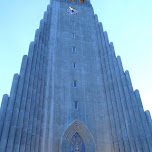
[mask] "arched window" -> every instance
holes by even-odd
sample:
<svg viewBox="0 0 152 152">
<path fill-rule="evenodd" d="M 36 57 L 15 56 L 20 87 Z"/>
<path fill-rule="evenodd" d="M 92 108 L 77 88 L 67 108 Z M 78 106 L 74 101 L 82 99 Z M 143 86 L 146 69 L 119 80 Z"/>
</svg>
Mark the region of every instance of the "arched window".
<svg viewBox="0 0 152 152">
<path fill-rule="evenodd" d="M 72 139 L 71 143 L 70 148 L 71 146 L 71 151 L 69 152 L 85 152 L 85 149 L 84 144 L 82 139 L 78 133 L 74 133 L 76 134 L 72 137 L 71 141 Z"/>
</svg>

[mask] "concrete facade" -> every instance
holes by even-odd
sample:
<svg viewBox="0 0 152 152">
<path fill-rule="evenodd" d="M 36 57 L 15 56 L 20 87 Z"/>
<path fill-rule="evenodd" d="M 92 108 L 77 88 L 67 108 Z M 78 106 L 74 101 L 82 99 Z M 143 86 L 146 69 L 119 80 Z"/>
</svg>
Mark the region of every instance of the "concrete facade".
<svg viewBox="0 0 152 152">
<path fill-rule="evenodd" d="M 89 0 L 82 1 L 76 0 L 52 0 L 45 13 L 43 18 L 40 23 L 40 28 L 36 31 L 35 40 L 30 45 L 29 54 L 23 57 L 20 74 L 15 74 L 10 95 L 4 95 L 0 111 L 0 152 L 77 152 L 79 149 L 79 152 L 152 152 L 152 121 L 149 111 L 144 112 L 140 96 L 138 89 L 134 92 L 128 70 L 124 72 L 120 57 L 116 57 L 113 44 L 109 42 L 107 34 L 103 29 L 102 24 L 98 21 L 98 17 L 94 13 L 92 6 Z M 73 15 L 66 11 L 70 6 L 78 11 L 78 15 Z M 77 133 L 81 142 L 75 140 Z"/>
</svg>

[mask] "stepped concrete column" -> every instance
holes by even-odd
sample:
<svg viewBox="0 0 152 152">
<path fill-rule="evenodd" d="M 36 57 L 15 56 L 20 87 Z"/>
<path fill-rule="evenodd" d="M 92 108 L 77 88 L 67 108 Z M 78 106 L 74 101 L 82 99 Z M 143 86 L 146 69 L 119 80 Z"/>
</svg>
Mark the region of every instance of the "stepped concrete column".
<svg viewBox="0 0 152 152">
<path fill-rule="evenodd" d="M 138 128 L 135 116 L 132 105 L 132 101 L 130 97 L 128 86 L 126 79 L 126 78 L 125 74 L 122 74 L 121 77 L 123 85 L 124 92 L 126 99 L 127 106 L 128 108 L 129 116 L 131 119 L 130 118 L 131 122 L 132 128 L 134 136 L 134 141 L 136 144 L 136 149 L 137 151 L 141 151 L 143 150 L 141 142 L 138 131 Z M 118 63 L 121 67 L 121 61 L 119 57 L 118 59 Z"/>
<path fill-rule="evenodd" d="M 33 135 L 32 132 L 32 128 L 33 122 L 34 112 L 36 101 L 37 85 L 37 81 L 39 69 L 39 68 L 38 64 L 39 66 L 40 53 L 39 44 L 40 30 L 37 30 L 35 36 L 35 47 L 34 45 L 35 58 L 33 60 L 32 66 L 32 70 L 30 70 L 34 73 L 32 73 L 31 84 L 32 85 L 31 90 L 31 95 L 29 92 L 30 98 L 30 103 L 31 103 L 29 111 L 28 125 L 28 133 L 26 143 L 26 147 L 25 151 L 27 152 L 31 152 L 31 139 Z"/>
<path fill-rule="evenodd" d="M 151 117 L 150 112 L 148 109 L 146 112 L 145 110 L 146 117 L 151 131 L 152 133 L 152 121 Z"/>
<path fill-rule="evenodd" d="M 137 128 L 138 126 L 137 130 L 138 128 L 139 138 L 140 138 L 142 142 L 140 143 L 142 143 L 143 151 L 149 151 L 147 140 L 145 136 L 144 126 L 143 125 L 140 114 L 138 105 L 137 104 L 137 103 L 134 93 L 131 80 L 130 76 L 128 71 L 125 72 L 127 83 L 128 83 L 128 87 L 130 95 L 130 96 L 132 103 L 133 109 L 135 116 L 135 117 L 137 121 Z"/>
<path fill-rule="evenodd" d="M 50 97 L 46 97 L 48 98 L 43 100 L 45 100 L 44 107 L 44 117 L 43 121 L 44 119 L 43 123 L 45 127 L 43 128 L 45 133 L 44 135 L 43 133 L 44 142 L 46 143 L 42 143 L 46 145 L 42 148 L 45 148 L 42 150 L 46 151 L 50 151 L 48 150 L 50 145 L 49 141 L 50 139 L 49 140 L 50 125 L 49 127 L 50 123 L 48 122 L 52 121 L 50 119 L 50 104 L 49 106 L 50 100 L 49 102 Z M 44 14 L 44 19 L 45 27 L 43 32 L 44 32 L 46 36 L 44 38 L 44 46 L 43 44 L 44 53 L 49 54 L 49 41 L 53 41 L 51 39 L 49 40 L 50 31 L 51 27 L 50 28 L 51 14 L 52 16 L 51 11 L 52 8 L 49 6 L 48 5 L 47 11 L 48 12 Z M 48 60 L 48 55 L 47 54 L 45 59 L 47 62 Z M 47 111 L 46 117 L 48 118 L 45 118 L 45 112 Z M 46 69 L 48 66 L 47 64 Z M 52 93 L 48 94 L 51 95 L 51 94 Z M 47 91 L 46 89 L 45 92 Z M 47 77 L 46 78 L 47 80 Z"/>
<path fill-rule="evenodd" d="M 111 117 L 110 116 L 111 110 L 110 112 L 109 105 L 107 102 L 105 102 L 106 107 L 105 107 L 108 114 L 107 116 L 109 135 L 111 137 L 111 141 L 110 142 L 112 143 L 110 143 L 112 146 L 110 150 L 113 151 L 114 151 L 114 139 L 113 139 L 115 135 L 114 136 L 114 132 L 112 132 L 112 126 L 113 126 Z M 102 57 L 100 56 L 103 56 L 103 50 L 101 48 L 102 48 L 101 39 L 100 31 L 99 30 L 101 25 L 102 28 L 102 24 L 97 22 L 99 21 L 98 20 L 97 15 L 95 15 L 95 19 L 96 23 L 97 34 L 99 42 L 98 45 L 99 43 L 99 50 L 100 48 L 99 52 L 100 59 L 100 63 L 102 63 L 102 59 L 101 59 Z M 105 88 L 105 82 L 104 78 L 105 79 L 103 75 L 103 71 L 101 66 L 102 76 L 101 74 L 102 80 L 102 85 L 103 83 L 102 88 L 102 90 L 100 91 L 104 92 L 106 91 Z M 103 96 L 103 100 L 105 101 L 107 101 L 106 93 L 105 95 L 103 92 L 102 96 Z M 102 67 L 102 64 L 101 65 Z"/>
<path fill-rule="evenodd" d="M 46 86 L 44 111 L 44 122 L 43 126 L 44 130 L 43 134 L 44 140 L 42 143 L 42 152 L 45 151 L 47 150 L 45 149 L 49 149 L 49 151 L 54 151 L 53 146 L 54 148 L 53 141 L 53 128 L 54 110 L 54 88 L 55 90 L 54 82 L 55 76 L 54 71 L 55 71 L 54 67 L 55 61 L 55 55 L 54 48 L 56 44 L 57 40 L 57 29 L 59 12 L 57 11 L 61 8 L 60 3 L 52 3 L 51 8 L 52 6 L 52 12 L 50 21 L 52 22 L 54 26 L 52 27 L 51 28 L 49 32 L 50 36 L 50 42 L 48 48 L 48 65 L 50 65 L 50 67 L 48 66 L 46 79 Z M 45 141 L 48 137 L 49 140 L 47 142 Z M 50 108 L 48 105 L 50 102 Z M 49 125 L 48 122 L 48 120 L 49 121 Z M 49 117 L 49 120 L 48 119 Z"/>
<path fill-rule="evenodd" d="M 100 52 L 104 54 L 100 56 L 101 58 L 101 66 L 103 78 L 105 89 L 106 99 L 108 107 L 110 120 L 111 124 L 111 129 L 113 138 L 113 142 L 115 151 L 119 151 L 119 145 L 117 139 L 118 138 L 117 133 L 115 121 L 113 108 L 112 106 L 110 92 L 108 85 L 107 72 L 106 73 L 105 60 L 103 55 L 107 52 L 107 51 L 105 47 L 104 42 L 103 29 L 101 23 L 99 27 L 100 32 L 98 33 L 100 33 L 100 37 L 99 38 L 100 42 L 98 43 L 101 43 L 101 48 L 98 49 L 102 50 Z"/>
<path fill-rule="evenodd" d="M 41 124 L 43 116 L 44 116 L 43 113 L 44 113 L 43 108 L 43 102 L 45 102 L 44 99 L 44 95 L 45 87 L 43 91 L 41 90 L 44 86 L 43 87 L 44 83 L 43 79 L 44 73 L 41 71 L 43 71 L 45 67 L 44 66 L 43 62 L 45 61 L 43 60 L 47 60 L 47 57 L 45 56 L 46 48 L 45 48 L 48 44 L 46 42 L 47 37 L 48 33 L 46 31 L 47 26 L 48 22 L 47 24 L 47 19 L 48 11 L 44 13 L 43 21 L 42 25 L 41 30 L 42 37 L 40 37 L 41 49 L 42 57 L 40 61 L 41 63 L 41 67 L 40 65 L 41 72 L 40 74 L 42 78 L 41 79 L 40 85 L 39 92 L 42 92 L 42 94 L 40 94 L 39 101 L 40 99 L 39 103 L 40 107 L 39 108 L 39 113 L 37 114 L 37 118 L 35 118 L 35 122 L 36 120 L 37 122 L 40 126 L 36 126 L 38 127 L 34 129 L 35 131 L 33 132 L 38 132 L 38 133 L 35 137 L 35 143 L 33 143 L 33 146 L 33 147 L 37 150 L 35 151 L 42 151 L 40 150 L 41 148 L 41 142 L 45 139 L 42 139 L 41 136 L 41 126 L 44 124 Z M 35 145 L 38 143 L 40 143 L 39 147 L 38 145 L 39 148 L 36 148 L 36 146 L 34 146 Z M 37 135 L 38 139 L 36 137 Z M 41 101 L 42 100 L 44 101 Z"/>
<path fill-rule="evenodd" d="M 123 108 L 121 102 L 119 89 L 117 79 L 115 68 L 114 61 L 113 63 L 113 58 L 115 58 L 116 59 L 113 43 L 110 43 L 110 46 L 108 43 L 107 46 L 109 49 L 109 58 L 108 56 L 110 67 L 111 73 L 113 84 L 113 88 L 115 96 L 115 101 L 117 106 L 117 110 L 119 115 L 120 126 L 122 131 L 122 136 L 123 140 L 122 138 L 124 144 L 125 150 L 127 152 L 131 151 L 128 137 L 127 130 L 125 123 L 125 120 Z"/>
<path fill-rule="evenodd" d="M 53 119 L 51 111 L 52 109 L 51 110 L 52 106 L 52 102 L 50 102 L 52 94 L 51 92 L 48 97 L 48 101 L 49 99 L 47 107 L 48 113 L 48 117 L 47 119 L 48 123 L 47 127 L 48 135 L 46 131 L 47 136 L 46 139 L 48 139 L 48 142 L 46 146 L 47 146 L 48 151 L 51 151 L 51 144 L 50 144 L 52 139 L 50 138 L 53 136 L 50 136 L 52 130 L 53 124 Z M 51 17 L 52 13 L 52 9 L 49 5 L 48 8 L 47 13 L 48 11 L 47 18 L 47 27 L 45 32 L 47 33 L 46 36 L 47 34 L 46 40 L 47 46 L 46 44 L 45 49 L 47 50 L 46 54 L 47 58 L 46 62 L 47 60 L 46 65 L 49 61 L 48 56 L 49 58 L 50 51 L 54 51 L 52 50 L 50 50 L 50 43 L 48 42 L 52 41 L 52 36 L 50 35 L 51 29 L 51 25 L 52 21 Z M 46 85 L 47 84 L 47 80 L 45 80 Z M 53 98 L 52 100 L 54 100 Z"/>
<path fill-rule="evenodd" d="M 147 138 L 148 146 L 149 146 L 149 150 L 151 150 L 152 148 L 152 142 L 151 144 L 152 140 L 152 135 L 150 132 L 150 130 L 149 126 L 147 122 L 146 116 L 143 108 L 142 102 L 140 96 L 140 94 L 138 90 L 134 90 L 136 91 L 134 93 L 136 98 L 140 113 L 144 127 L 145 135 L 146 137 L 143 138 Z M 150 133 L 151 135 L 148 134 Z"/>
<path fill-rule="evenodd" d="M 33 118 L 32 130 L 31 145 L 31 151 L 35 151 L 35 147 L 37 146 L 36 143 L 36 136 L 40 136 L 35 133 L 37 133 L 36 129 L 37 131 L 38 116 L 40 101 L 40 93 L 42 82 L 42 78 L 41 80 L 42 75 L 43 65 L 44 58 L 43 57 L 45 52 L 45 48 L 44 44 L 45 42 L 45 38 L 43 38 L 43 36 L 44 34 L 45 36 L 46 24 L 45 25 L 43 24 L 44 25 L 42 29 L 41 27 L 40 30 L 39 44 L 38 49 L 39 47 L 39 57 L 38 61 L 39 61 L 37 65 L 39 69 L 38 70 L 37 83 L 36 99 Z M 43 42 L 42 40 L 43 39 Z"/>
<path fill-rule="evenodd" d="M 111 100 L 112 100 L 110 95 L 110 91 L 108 86 L 108 82 L 106 70 L 105 66 L 104 59 L 105 58 L 101 57 L 102 62 L 102 66 L 104 79 L 105 89 L 107 101 L 110 113 L 111 124 L 113 125 L 111 125 L 112 129 L 111 127 L 113 134 L 113 140 L 116 152 L 118 149 L 119 151 L 119 147 L 118 140 L 117 141 L 118 137 L 117 130 L 119 128 L 116 128 L 114 113 L 114 111 Z"/>
<path fill-rule="evenodd" d="M 21 141 L 23 142 L 22 145 L 22 149 L 25 149 L 26 152 L 29 152 L 30 151 L 30 147 L 31 131 L 29 129 L 29 125 L 31 125 L 32 121 L 30 119 L 31 111 L 33 107 L 33 101 L 34 103 L 33 97 L 34 99 L 33 95 L 33 91 L 35 75 L 36 66 L 37 62 L 36 63 L 37 57 L 37 49 L 36 45 L 37 41 L 36 40 L 33 44 L 32 42 L 32 46 L 30 51 L 33 52 L 30 54 L 34 57 L 31 57 L 32 62 L 31 65 L 32 63 L 30 78 L 28 93 L 27 99 L 27 103 L 28 103 L 26 107 L 25 113 L 25 117 L 24 121 L 23 126 L 25 132 L 24 133 L 21 137 Z"/>
<path fill-rule="evenodd" d="M 36 88 L 37 88 L 35 94 L 35 103 L 33 111 L 32 118 L 31 117 L 32 121 L 31 130 L 32 134 L 31 139 L 30 151 L 34 151 L 35 141 L 36 132 L 37 120 L 36 116 L 37 116 L 38 109 L 39 107 L 38 108 L 39 104 L 40 89 L 41 81 L 39 79 L 40 74 L 42 74 L 39 72 L 43 72 L 41 70 L 41 60 L 40 62 L 42 54 L 39 52 L 38 59 L 37 68 L 38 66 L 38 71 L 35 78 Z M 39 46 L 39 51 L 41 51 L 40 47 L 41 43 Z"/>
<path fill-rule="evenodd" d="M 23 93 L 23 89 L 25 76 L 26 70 L 27 60 L 27 56 L 23 56 L 23 57 L 20 73 L 20 77 L 17 91 L 16 98 L 13 111 L 11 121 L 11 125 L 9 133 L 9 135 L 7 144 L 6 151 L 10 151 L 8 152 L 12 151 L 14 141 L 16 129 L 17 129 L 17 122 L 19 114 L 20 107 L 22 94 Z"/>
<path fill-rule="evenodd" d="M 113 152 L 116 150 L 114 150 L 116 146 L 114 144 L 114 139 L 116 134 L 115 133 L 112 128 L 113 128 L 113 124 L 114 126 L 113 122 L 114 122 L 110 114 L 111 114 L 110 107 L 109 108 L 110 104 L 107 101 L 107 95 L 104 93 L 103 94 L 102 93 L 103 99 L 105 102 L 106 108 L 105 106 L 108 115 L 107 116 L 108 127 L 109 133 L 108 132 L 110 139 L 111 137 L 111 146 L 112 146 L 110 150 Z M 102 58 L 104 57 L 102 57 L 104 53 L 102 47 L 100 31 L 100 27 L 103 32 L 102 23 L 98 23 L 98 19 L 97 15 L 93 16 L 95 17 L 95 20 L 97 32 L 97 38 L 99 42 L 98 45 L 99 43 L 99 52 L 101 67 L 101 69 L 102 85 L 103 83 L 101 91 L 103 91 L 101 92 L 106 92 L 105 85 L 105 79 L 103 74 L 102 63 Z"/>
<path fill-rule="evenodd" d="M 35 145 L 34 149 L 35 147 L 35 152 L 38 152 L 40 147 L 39 143 L 40 139 L 40 133 L 41 121 L 42 111 L 42 107 L 44 100 L 43 101 L 44 97 L 43 99 L 44 93 L 45 88 L 44 90 L 45 73 L 45 71 L 44 60 L 46 59 L 43 55 L 43 60 L 41 64 L 42 64 L 42 68 L 41 75 L 40 79 L 41 79 L 40 94 L 39 98 L 40 102 L 39 100 L 39 105 L 37 117 L 37 121 L 36 132 L 35 143 L 34 147 Z"/>
<path fill-rule="evenodd" d="M 149 126 L 149 132 L 147 132 L 148 141 L 149 141 L 149 149 L 151 150 L 152 149 L 152 119 L 151 118 L 150 112 L 147 110 L 147 111 L 145 111 L 145 114 L 147 119 L 147 122 Z M 150 152 L 152 152 L 150 151 Z"/>
<path fill-rule="evenodd" d="M 110 68 L 110 62 L 109 58 L 111 55 L 110 49 L 109 46 L 109 42 L 107 32 L 104 32 L 104 39 L 105 49 L 107 49 L 107 52 L 104 57 L 105 61 L 105 62 L 107 73 L 108 80 L 110 93 L 111 97 L 111 100 L 114 112 L 115 121 L 117 132 L 118 137 L 118 141 L 119 147 L 121 152 L 125 151 L 123 140 L 122 135 L 122 131 L 120 123 L 120 118 L 119 116 L 116 98 L 114 90 L 114 84 L 115 82 L 113 81 L 112 72 Z"/>
<path fill-rule="evenodd" d="M 9 131 L 11 122 L 12 115 L 14 106 L 15 98 L 16 98 L 16 94 L 18 86 L 19 76 L 18 74 L 15 74 L 13 80 L 12 87 L 11 89 L 10 96 L 8 104 L 6 113 L 4 122 L 3 129 L 0 139 L 0 152 L 5 152 L 8 138 Z"/>
<path fill-rule="evenodd" d="M 35 108 L 36 108 L 38 109 L 34 109 L 35 113 L 34 118 L 32 130 L 32 134 L 33 134 L 31 141 L 32 141 L 31 144 L 31 151 L 37 152 L 39 151 L 39 147 L 40 133 L 40 119 L 42 104 L 41 102 L 43 102 L 41 96 L 42 96 L 41 91 L 43 83 L 42 77 L 43 73 L 43 67 L 44 69 L 43 65 L 44 51 L 44 45 L 43 47 L 44 43 L 42 46 L 42 39 L 44 39 L 44 35 L 43 37 L 44 34 L 45 36 L 44 29 L 45 31 L 44 20 L 41 20 L 40 29 L 41 33 L 40 31 L 40 36 L 39 40 L 41 43 L 39 46 L 41 59 L 40 60 L 40 67 L 38 77 L 38 86 L 36 103 L 37 101 Z"/>
<path fill-rule="evenodd" d="M 34 147 L 34 152 L 38 152 L 40 147 L 40 133 L 41 121 L 42 109 L 42 105 L 44 101 L 43 99 L 44 83 L 43 81 L 44 77 L 43 79 L 44 73 L 44 68 L 45 68 L 43 64 L 43 63 L 45 56 L 44 43 L 41 47 L 41 50 L 42 54 L 41 52 L 42 59 L 40 61 L 41 67 L 42 69 L 40 75 L 39 73 L 39 78 L 40 80 L 39 82 L 40 84 L 38 101 L 39 99 L 39 106 L 37 110 L 38 110 L 36 116 L 37 114 L 37 118 L 34 119 L 38 119 L 34 121 L 37 121 L 36 128 L 33 127 L 34 130 L 35 128 L 35 143 L 32 144 L 35 144 L 30 146 Z M 44 20 L 45 19 L 41 20 L 40 29 L 41 33 L 40 34 L 40 41 L 42 41 L 42 39 L 45 39 L 43 35 L 47 34 L 43 32 L 45 31 L 45 25 Z"/>
<path fill-rule="evenodd" d="M 28 84 L 29 85 L 28 88 L 28 92 L 26 92 L 27 94 L 26 101 L 27 99 L 26 104 L 24 111 L 24 117 L 21 122 L 22 124 L 22 134 L 21 132 L 18 136 L 19 139 L 20 137 L 20 145 L 19 150 L 20 152 L 24 152 L 25 150 L 26 139 L 27 133 L 27 125 L 24 125 L 28 123 L 28 116 L 30 115 L 28 115 L 30 104 L 29 93 L 31 93 L 31 82 L 30 84 L 31 80 L 32 69 L 31 67 L 33 63 L 34 53 L 34 42 L 31 42 L 29 49 L 28 60 L 27 67 L 28 65 L 27 75 L 27 79 L 30 72 L 30 76 Z M 17 142 L 16 143 L 17 145 Z"/>
<path fill-rule="evenodd" d="M 1 137 L 4 123 L 5 118 L 7 110 L 9 98 L 7 94 L 3 95 L 0 111 L 0 137 Z"/>
<path fill-rule="evenodd" d="M 27 100 L 29 85 L 30 80 L 31 66 L 32 63 L 30 57 L 28 57 L 27 65 L 27 69 L 26 71 L 24 84 L 22 97 L 20 106 L 19 117 L 17 123 L 17 127 L 15 137 L 13 147 L 14 145 L 13 150 L 13 151 L 17 151 L 15 152 L 19 151 L 21 144 L 21 136 L 24 130 L 23 124 L 25 116 L 25 109 L 28 103 L 27 104 Z"/>
<path fill-rule="evenodd" d="M 115 58 L 117 57 L 113 56 L 112 60 L 113 58 L 114 67 L 116 72 L 116 76 L 118 85 L 119 95 L 120 93 L 121 104 L 124 112 L 125 124 L 127 131 L 129 142 L 131 150 L 131 152 L 134 151 L 136 151 L 135 143 L 133 142 L 132 141 L 133 137 L 132 128 L 129 115 L 128 112 L 128 108 L 127 106 L 124 92 L 123 87 L 121 76 L 124 73 L 123 70 L 122 64 L 119 63 L 118 65 L 117 59 L 118 58 L 120 57 Z"/>
</svg>

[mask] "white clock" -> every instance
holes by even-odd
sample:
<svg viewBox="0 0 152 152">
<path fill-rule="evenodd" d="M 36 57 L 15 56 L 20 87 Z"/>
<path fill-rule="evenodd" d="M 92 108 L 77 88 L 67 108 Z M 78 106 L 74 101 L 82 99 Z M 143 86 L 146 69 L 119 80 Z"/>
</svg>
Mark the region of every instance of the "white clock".
<svg viewBox="0 0 152 152">
<path fill-rule="evenodd" d="M 77 15 L 78 14 L 78 10 L 75 9 L 71 7 L 70 6 L 67 10 L 67 12 L 71 14 L 72 15 Z"/>
</svg>

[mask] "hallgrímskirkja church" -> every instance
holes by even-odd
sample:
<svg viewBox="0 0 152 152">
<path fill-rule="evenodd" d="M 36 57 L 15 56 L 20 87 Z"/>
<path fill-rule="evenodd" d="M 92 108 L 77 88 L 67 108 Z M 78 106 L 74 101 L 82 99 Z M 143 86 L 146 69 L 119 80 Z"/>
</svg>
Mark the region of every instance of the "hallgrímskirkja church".
<svg viewBox="0 0 152 152">
<path fill-rule="evenodd" d="M 52 0 L 45 13 L 43 18 L 40 23 L 40 27 L 36 32 L 34 42 L 31 42 L 28 55 L 24 55 L 21 67 L 20 74 L 15 74 L 13 80 L 10 96 L 4 94 L 0 111 L 0 152 L 152 152 L 152 120 L 148 111 L 144 112 L 138 89 L 134 92 L 128 70 L 124 72 L 121 61 L 120 56 L 116 57 L 113 43 L 109 43 L 108 37 L 97 17 L 94 13 L 90 0 Z"/>
</svg>

